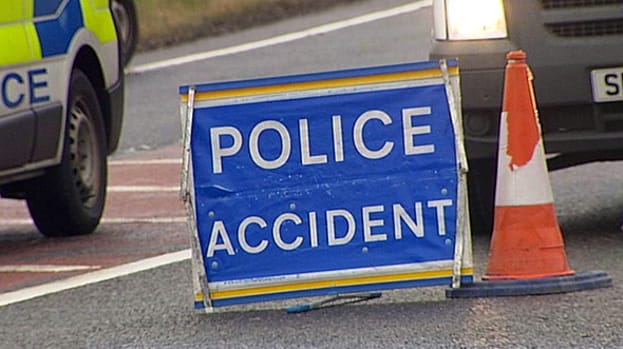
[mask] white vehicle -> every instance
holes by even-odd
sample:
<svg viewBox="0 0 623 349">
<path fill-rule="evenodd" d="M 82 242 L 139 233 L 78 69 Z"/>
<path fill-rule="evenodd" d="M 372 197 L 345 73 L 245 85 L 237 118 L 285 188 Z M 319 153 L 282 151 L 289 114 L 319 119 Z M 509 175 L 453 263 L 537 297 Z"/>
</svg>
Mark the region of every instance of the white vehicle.
<svg viewBox="0 0 623 349">
<path fill-rule="evenodd" d="M 461 73 L 462 99 L 466 148 L 470 166 L 468 177 L 470 192 L 470 208 L 475 230 L 490 231 L 494 192 L 499 121 L 501 109 L 506 53 L 519 49 L 527 53 L 529 66 L 533 72 L 535 90 L 545 149 L 549 153 L 548 168 L 553 170 L 594 161 L 623 159 L 623 0 L 434 0 L 434 43 L 430 55 L 431 59 L 458 57 Z"/>
</svg>

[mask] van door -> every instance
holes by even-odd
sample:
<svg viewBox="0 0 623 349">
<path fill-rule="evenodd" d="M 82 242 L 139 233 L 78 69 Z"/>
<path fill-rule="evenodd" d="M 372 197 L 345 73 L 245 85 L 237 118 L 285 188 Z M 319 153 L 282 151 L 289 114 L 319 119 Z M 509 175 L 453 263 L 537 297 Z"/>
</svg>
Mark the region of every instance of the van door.
<svg viewBox="0 0 623 349">
<path fill-rule="evenodd" d="M 40 48 L 33 44 L 38 44 L 36 31 L 32 22 L 32 10 L 29 5 L 33 1 L 23 0 L 3 0 L 0 4 L 0 42 L 2 46 L 0 53 L 0 171 L 21 166 L 28 162 L 34 145 L 34 138 L 36 123 L 29 101 L 32 82 L 36 80 L 36 73 L 29 70 L 29 64 L 40 56 Z"/>
</svg>

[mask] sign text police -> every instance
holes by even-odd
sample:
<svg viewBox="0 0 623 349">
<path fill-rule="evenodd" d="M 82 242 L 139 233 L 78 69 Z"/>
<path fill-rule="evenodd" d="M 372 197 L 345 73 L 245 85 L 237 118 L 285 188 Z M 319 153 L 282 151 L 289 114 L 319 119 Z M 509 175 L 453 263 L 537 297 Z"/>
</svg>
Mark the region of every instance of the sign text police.
<svg viewBox="0 0 623 349">
<path fill-rule="evenodd" d="M 385 111 L 377 109 L 366 111 L 357 117 L 349 129 L 344 129 L 341 115 L 331 115 L 331 129 L 322 131 L 331 134 L 332 148 L 330 153 L 311 154 L 311 150 L 313 138 L 310 132 L 310 120 L 306 118 L 298 119 L 297 128 L 292 132 L 298 132 L 300 144 L 292 144 L 292 137 L 287 127 L 278 120 L 265 120 L 254 125 L 249 134 L 243 135 L 240 129 L 233 126 L 225 126 L 210 128 L 210 136 L 212 152 L 212 171 L 216 174 L 222 173 L 224 158 L 234 156 L 240 153 L 244 145 L 254 164 L 263 169 L 268 170 L 278 169 L 291 159 L 292 151 L 299 151 L 300 164 L 305 166 L 325 164 L 332 160 L 336 162 L 343 162 L 350 156 L 358 156 L 365 159 L 375 160 L 387 157 L 396 147 L 396 140 L 385 140 L 380 147 L 374 148 L 368 145 L 363 132 L 367 125 L 375 121 L 384 126 L 394 123 L 394 119 Z M 421 116 L 430 116 L 431 111 L 430 107 L 419 107 L 401 109 L 402 137 L 400 150 L 406 156 L 434 153 L 434 144 L 416 144 L 415 135 L 430 134 L 431 130 L 430 125 L 414 126 L 412 117 Z M 262 155 L 260 138 L 268 132 L 275 133 L 281 146 L 280 151 L 275 159 L 268 159 Z M 343 132 L 350 132 L 354 141 L 355 154 L 345 154 L 343 142 L 344 138 Z M 229 146 L 224 146 L 222 138 L 229 137 L 231 141 Z"/>
</svg>

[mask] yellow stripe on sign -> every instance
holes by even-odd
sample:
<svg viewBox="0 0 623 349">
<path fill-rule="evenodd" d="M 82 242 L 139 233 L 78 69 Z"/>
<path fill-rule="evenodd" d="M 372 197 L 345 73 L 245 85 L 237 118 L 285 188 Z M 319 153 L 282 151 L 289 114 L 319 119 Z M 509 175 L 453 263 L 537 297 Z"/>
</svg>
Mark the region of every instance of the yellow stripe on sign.
<svg viewBox="0 0 623 349">
<path fill-rule="evenodd" d="M 307 290 L 311 290 L 327 288 L 366 285 L 395 282 L 412 281 L 452 277 L 453 273 L 452 270 L 438 270 L 434 271 L 428 271 L 385 275 L 358 277 L 345 279 L 314 281 L 295 283 L 284 285 L 280 285 L 222 291 L 214 290 L 210 290 L 210 299 L 218 300 L 254 296 Z M 473 268 L 462 268 L 462 276 L 473 275 Z"/>
<path fill-rule="evenodd" d="M 101 43 L 106 43 L 113 42 L 117 40 L 114 21 L 108 6 L 108 1 L 98 1 L 94 2 L 90 0 L 82 0 L 81 5 L 85 26 L 93 32 Z"/>
<path fill-rule="evenodd" d="M 195 293 L 195 302 L 203 302 L 205 299 L 203 292 L 199 292 Z"/>
<path fill-rule="evenodd" d="M 424 70 L 384 74 L 367 76 L 305 82 L 281 84 L 276 85 L 222 90 L 195 93 L 195 101 L 225 98 L 238 97 L 245 97 L 259 95 L 281 93 L 304 91 L 308 90 L 332 88 L 356 86 L 370 84 L 396 82 L 421 79 L 441 77 L 443 73 L 438 69 L 432 69 L 428 70 Z M 449 70 L 451 74 L 458 74 L 458 68 L 452 66 Z M 187 102 L 189 96 L 186 94 L 181 95 L 182 102 Z"/>
</svg>

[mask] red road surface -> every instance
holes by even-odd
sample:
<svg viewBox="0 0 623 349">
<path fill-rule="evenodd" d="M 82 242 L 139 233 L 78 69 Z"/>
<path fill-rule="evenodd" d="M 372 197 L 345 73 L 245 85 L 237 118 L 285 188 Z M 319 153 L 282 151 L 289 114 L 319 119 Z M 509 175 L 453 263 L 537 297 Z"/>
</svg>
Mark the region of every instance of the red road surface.
<svg viewBox="0 0 623 349">
<path fill-rule="evenodd" d="M 92 271 L 119 265 L 166 253 L 189 249 L 189 233 L 187 229 L 185 210 L 179 195 L 181 168 L 181 150 L 179 144 L 152 151 L 121 156 L 109 162 L 109 188 L 103 220 L 96 232 L 90 235 L 65 238 L 47 238 L 38 233 L 30 218 L 24 202 L 0 198 L 0 294 L 65 278 Z"/>
</svg>

